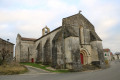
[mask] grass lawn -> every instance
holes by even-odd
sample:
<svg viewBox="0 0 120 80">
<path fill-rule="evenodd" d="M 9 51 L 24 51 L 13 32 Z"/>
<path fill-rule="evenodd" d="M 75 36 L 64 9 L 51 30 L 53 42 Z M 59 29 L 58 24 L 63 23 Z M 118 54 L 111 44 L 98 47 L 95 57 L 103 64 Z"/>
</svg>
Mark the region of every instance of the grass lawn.
<svg viewBox="0 0 120 80">
<path fill-rule="evenodd" d="M 0 75 L 8 75 L 17 74 L 21 74 L 27 72 L 28 70 L 26 67 L 17 63 L 18 64 L 8 64 L 0 65 Z"/>
<path fill-rule="evenodd" d="M 62 72 L 60 73 L 65 72 L 71 72 L 68 70 L 56 70 L 46 69 L 51 66 L 47 65 L 43 65 L 34 63 L 22 63 L 20 64 L 32 66 L 38 68 L 43 69 L 47 71 L 54 72 Z"/>
</svg>

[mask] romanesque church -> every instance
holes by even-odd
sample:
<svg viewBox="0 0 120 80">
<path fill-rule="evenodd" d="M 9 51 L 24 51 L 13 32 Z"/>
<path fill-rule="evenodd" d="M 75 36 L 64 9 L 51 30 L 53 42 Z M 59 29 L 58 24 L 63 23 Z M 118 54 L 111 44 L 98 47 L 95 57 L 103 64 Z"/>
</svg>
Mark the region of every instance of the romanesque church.
<svg viewBox="0 0 120 80">
<path fill-rule="evenodd" d="M 42 29 L 42 36 L 39 38 L 38 39 L 28 38 L 23 37 L 19 34 L 17 35 L 16 42 L 16 61 L 19 62 L 40 62 L 43 64 L 51 65 L 53 68 L 62 69 L 77 69 L 77 70 L 81 69 L 81 65 L 85 65 L 90 64 L 94 62 L 99 62 L 100 64 L 98 65 L 103 65 L 104 63 L 104 59 L 102 42 L 101 38 L 98 36 L 93 25 L 80 13 L 73 15 L 62 19 L 62 26 L 59 27 L 52 31 L 46 26 L 46 27 Z"/>
</svg>

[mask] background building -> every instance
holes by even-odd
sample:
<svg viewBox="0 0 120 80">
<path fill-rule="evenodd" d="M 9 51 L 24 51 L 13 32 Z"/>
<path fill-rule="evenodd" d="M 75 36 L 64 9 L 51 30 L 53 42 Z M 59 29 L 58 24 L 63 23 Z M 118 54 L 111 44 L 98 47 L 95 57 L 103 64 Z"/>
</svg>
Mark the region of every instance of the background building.
<svg viewBox="0 0 120 80">
<path fill-rule="evenodd" d="M 115 60 L 120 59 L 120 52 L 116 52 L 114 55 L 114 58 Z"/>
<path fill-rule="evenodd" d="M 9 42 L 9 38 L 7 41 L 0 38 L 0 60 L 3 60 L 3 58 L 8 62 L 12 61 L 13 59 L 14 45 L 13 43 Z"/>
<path fill-rule="evenodd" d="M 113 59 L 113 55 L 111 51 L 109 50 L 111 49 L 106 48 L 108 49 L 104 49 L 104 54 L 105 60 L 112 61 Z"/>
</svg>

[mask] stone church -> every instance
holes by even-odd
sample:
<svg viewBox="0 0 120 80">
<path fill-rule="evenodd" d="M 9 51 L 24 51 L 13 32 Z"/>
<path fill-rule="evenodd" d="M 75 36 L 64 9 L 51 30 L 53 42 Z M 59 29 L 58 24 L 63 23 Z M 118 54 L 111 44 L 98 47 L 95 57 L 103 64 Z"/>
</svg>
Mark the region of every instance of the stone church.
<svg viewBox="0 0 120 80">
<path fill-rule="evenodd" d="M 42 64 L 46 64 L 50 65 L 54 68 L 61 69 L 75 69 L 80 70 L 82 65 L 85 65 L 90 64 L 94 62 L 99 62 L 99 64 L 101 67 L 105 64 L 104 61 L 103 49 L 102 42 L 101 38 L 98 36 L 93 25 L 80 13 L 73 15 L 62 19 L 62 26 L 59 27 L 52 31 L 46 26 L 46 27 L 42 29 L 42 36 L 39 38 L 38 39 L 28 38 L 23 37 L 19 34 L 17 35 L 16 42 L 16 61 L 19 62 L 41 62 Z"/>
</svg>

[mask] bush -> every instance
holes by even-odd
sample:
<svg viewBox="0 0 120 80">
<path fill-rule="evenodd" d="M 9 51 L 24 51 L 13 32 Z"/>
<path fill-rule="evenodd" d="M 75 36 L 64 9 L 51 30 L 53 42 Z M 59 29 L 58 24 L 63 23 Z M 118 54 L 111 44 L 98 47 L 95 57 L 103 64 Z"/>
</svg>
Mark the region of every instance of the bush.
<svg viewBox="0 0 120 80">
<path fill-rule="evenodd" d="M 108 65 L 109 64 L 108 60 L 105 60 L 105 64 Z"/>
<path fill-rule="evenodd" d="M 94 66 L 99 67 L 100 65 L 100 61 L 93 61 L 91 64 Z"/>
</svg>

